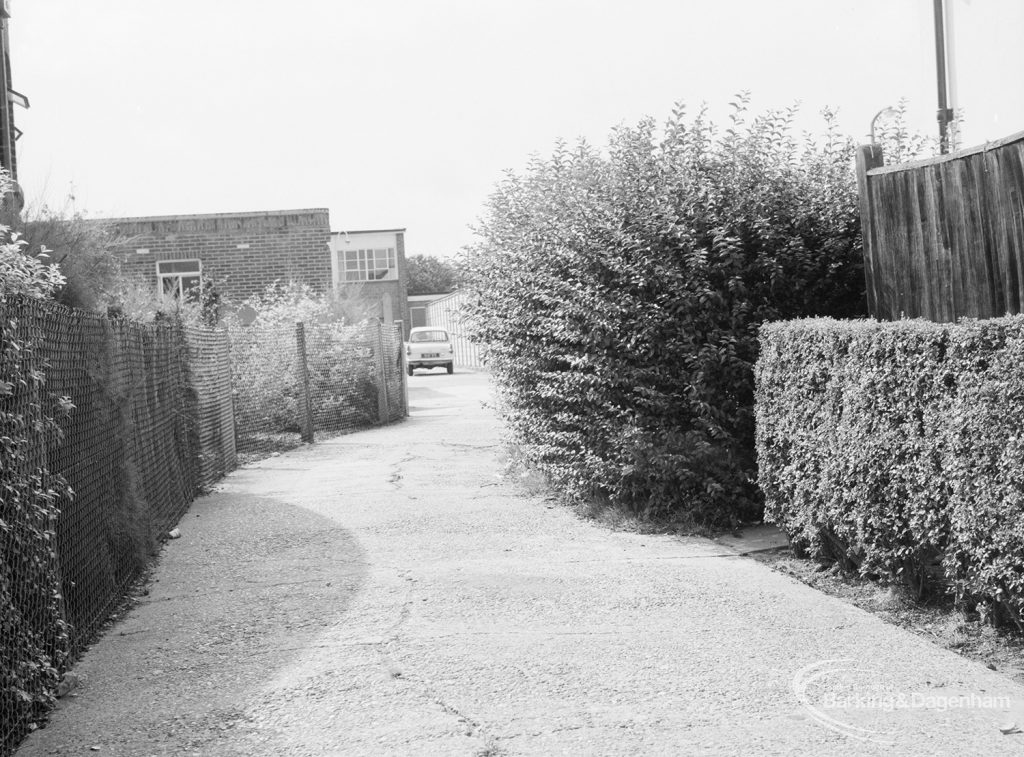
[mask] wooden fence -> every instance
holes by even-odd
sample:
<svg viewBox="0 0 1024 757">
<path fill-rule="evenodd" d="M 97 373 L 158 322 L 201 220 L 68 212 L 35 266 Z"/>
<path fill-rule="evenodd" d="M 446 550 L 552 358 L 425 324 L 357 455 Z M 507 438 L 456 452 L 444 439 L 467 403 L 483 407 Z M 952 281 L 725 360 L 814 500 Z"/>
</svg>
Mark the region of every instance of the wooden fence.
<svg viewBox="0 0 1024 757">
<path fill-rule="evenodd" d="M 1021 312 L 1024 301 L 1024 131 L 998 141 L 937 158 L 883 167 L 881 151 L 877 145 L 861 146 L 857 158 L 863 228 L 868 308 L 872 316 L 882 320 L 894 320 L 904 317 L 921 317 L 940 322 L 951 322 L 963 317 L 986 318 Z"/>
</svg>

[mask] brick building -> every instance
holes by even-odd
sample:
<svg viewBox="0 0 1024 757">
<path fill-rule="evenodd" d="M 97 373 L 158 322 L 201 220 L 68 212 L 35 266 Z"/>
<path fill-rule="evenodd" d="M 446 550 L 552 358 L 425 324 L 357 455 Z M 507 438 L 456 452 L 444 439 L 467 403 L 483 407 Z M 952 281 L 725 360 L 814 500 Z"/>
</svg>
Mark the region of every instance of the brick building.
<svg viewBox="0 0 1024 757">
<path fill-rule="evenodd" d="M 336 289 L 368 301 L 369 312 L 388 322 L 401 319 L 408 325 L 407 276 L 405 269 L 404 229 L 331 232 L 328 209 L 309 209 L 238 213 L 162 216 L 105 219 L 125 241 L 122 251 L 123 272 L 150 282 L 163 296 L 178 297 L 204 279 L 216 281 L 225 299 L 236 302 L 258 293 L 274 282 L 302 282 L 323 293 Z"/>
<path fill-rule="evenodd" d="M 239 300 L 262 291 L 273 282 L 301 281 L 324 293 L 331 287 L 331 266 L 328 244 L 330 237 L 329 213 L 325 208 L 260 212 L 142 217 L 106 219 L 127 242 L 123 252 L 123 272 L 150 281 L 159 292 L 174 296 L 205 278 L 216 280 L 227 299 Z"/>
<path fill-rule="evenodd" d="M 410 318 L 407 292 L 408 286 L 404 242 L 404 229 L 333 232 L 330 240 L 332 279 L 335 288 L 347 290 L 349 295 L 380 303 L 379 316 L 386 322 L 402 320 L 408 333 Z"/>
</svg>

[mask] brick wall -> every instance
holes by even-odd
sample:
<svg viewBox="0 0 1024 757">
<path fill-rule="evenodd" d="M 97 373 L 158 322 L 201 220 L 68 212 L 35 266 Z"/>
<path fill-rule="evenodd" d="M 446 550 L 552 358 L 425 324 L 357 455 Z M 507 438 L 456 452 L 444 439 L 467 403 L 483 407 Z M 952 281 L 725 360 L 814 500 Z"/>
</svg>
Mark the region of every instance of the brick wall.
<svg viewBox="0 0 1024 757">
<path fill-rule="evenodd" d="M 330 225 L 328 209 L 305 209 L 249 213 L 173 216 L 108 219 L 127 240 L 123 253 L 123 270 L 150 282 L 155 290 L 157 283 L 156 262 L 162 260 L 201 259 L 204 278 L 217 280 L 226 299 L 238 300 L 260 292 L 275 281 L 297 281 L 306 283 L 323 293 L 331 288 L 331 268 L 329 247 Z"/>
</svg>

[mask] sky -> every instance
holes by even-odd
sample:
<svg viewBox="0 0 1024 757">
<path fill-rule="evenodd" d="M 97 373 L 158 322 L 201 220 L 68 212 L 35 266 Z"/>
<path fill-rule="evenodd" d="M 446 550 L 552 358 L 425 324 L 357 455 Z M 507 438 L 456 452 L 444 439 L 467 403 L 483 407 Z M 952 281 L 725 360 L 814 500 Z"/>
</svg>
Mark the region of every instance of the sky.
<svg viewBox="0 0 1024 757">
<path fill-rule="evenodd" d="M 662 122 L 680 101 L 693 111 L 706 102 L 716 120 L 723 119 L 736 92 L 750 91 L 755 112 L 800 103 L 799 129 L 816 131 L 823 107 L 839 108 L 839 126 L 864 143 L 874 114 L 906 97 L 911 125 L 925 133 L 938 133 L 932 0 L 287 0 L 11 0 L 10 38 L 13 87 L 30 99 L 30 110 L 17 110 L 19 179 L 29 202 L 96 217 L 228 212 L 327 207 L 333 230 L 406 228 L 406 253 L 448 257 L 473 240 L 472 225 L 482 216 L 487 197 L 506 170 L 522 171 L 532 154 L 549 155 L 558 139 L 604 144 L 612 127 L 650 117 Z M 957 105 L 964 110 L 966 146 L 1024 131 L 1024 0 L 946 0 L 950 3 Z"/>
</svg>

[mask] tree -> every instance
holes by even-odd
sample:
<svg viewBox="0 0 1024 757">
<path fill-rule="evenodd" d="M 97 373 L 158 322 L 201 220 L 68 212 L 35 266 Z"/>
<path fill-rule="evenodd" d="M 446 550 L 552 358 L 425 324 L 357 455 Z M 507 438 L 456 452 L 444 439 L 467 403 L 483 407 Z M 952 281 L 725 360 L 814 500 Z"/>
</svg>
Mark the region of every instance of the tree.
<svg viewBox="0 0 1024 757">
<path fill-rule="evenodd" d="M 406 263 L 408 274 L 408 295 L 442 294 L 452 292 L 458 287 L 459 279 L 458 269 L 448 261 L 426 255 L 415 255 L 407 258 Z"/>
</svg>

